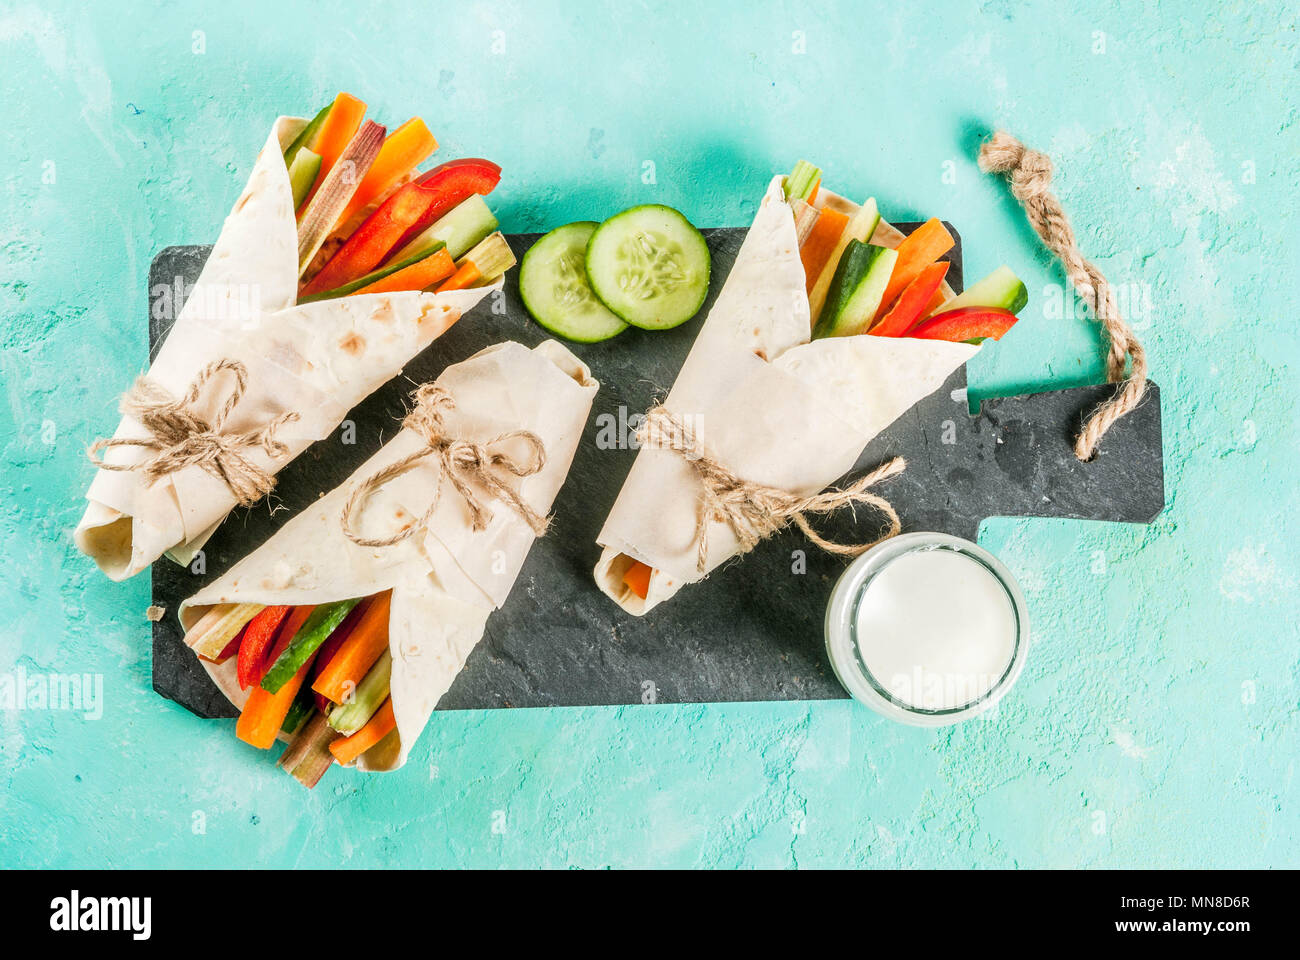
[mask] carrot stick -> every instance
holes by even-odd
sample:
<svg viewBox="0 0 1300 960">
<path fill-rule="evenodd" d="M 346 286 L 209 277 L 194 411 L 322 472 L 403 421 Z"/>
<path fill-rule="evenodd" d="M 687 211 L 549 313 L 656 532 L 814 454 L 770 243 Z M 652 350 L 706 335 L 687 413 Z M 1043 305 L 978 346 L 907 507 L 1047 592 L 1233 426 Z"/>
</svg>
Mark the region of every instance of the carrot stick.
<svg viewBox="0 0 1300 960">
<path fill-rule="evenodd" d="M 445 292 L 463 289 L 478 281 L 481 276 L 479 269 L 472 261 L 465 260 L 452 276 L 437 288 L 436 292 Z"/>
<path fill-rule="evenodd" d="M 258 686 L 253 689 L 237 722 L 236 734 L 239 739 L 261 749 L 268 749 L 273 745 L 297 694 L 306 678 L 312 662 L 314 653 L 292 678 L 273 694 Z"/>
<path fill-rule="evenodd" d="M 376 596 L 347 638 L 316 678 L 311 689 L 335 703 L 341 703 L 356 687 L 389 645 L 388 629 L 391 600 L 391 590 Z"/>
<path fill-rule="evenodd" d="M 646 599 L 653 570 L 649 565 L 636 560 L 624 575 L 623 582 L 632 592 L 642 599 Z"/>
<path fill-rule="evenodd" d="M 889 311 L 901 293 L 920 273 L 924 268 L 933 263 L 953 246 L 954 240 L 937 218 L 931 218 L 902 240 L 897 248 L 898 257 L 875 317 L 878 321 Z"/>
<path fill-rule="evenodd" d="M 396 726 L 391 695 L 361 730 L 350 736 L 331 742 L 329 749 L 339 763 L 345 765 L 352 763 L 355 759 L 390 733 Z"/>
<path fill-rule="evenodd" d="M 810 293 L 836 247 L 841 235 L 849 222 L 849 216 L 829 208 L 822 208 L 820 213 L 808 237 L 800 251 L 801 260 L 805 271 L 807 289 Z"/>
<path fill-rule="evenodd" d="M 884 317 L 867 331 L 870 335 L 889 337 L 901 337 L 921 316 L 930 299 L 940 287 L 950 265 L 949 261 L 939 261 L 925 267 L 918 275 L 902 292 L 894 305 Z"/>
<path fill-rule="evenodd" d="M 400 126 L 386 137 L 378 155 L 355 192 L 352 200 L 339 218 L 339 223 L 347 223 L 353 215 L 381 197 L 405 175 L 417 166 L 437 149 L 437 142 L 421 118 L 415 117 Z"/>
<path fill-rule="evenodd" d="M 367 108 L 364 102 L 345 92 L 337 95 L 329 114 L 317 135 L 313 151 L 322 157 L 321 166 L 313 187 L 300 209 L 306 209 L 315 193 L 357 132 L 360 127 Z"/>
<path fill-rule="evenodd" d="M 445 247 L 415 263 L 354 292 L 352 295 L 402 291 L 422 290 L 450 276 L 456 268 L 450 254 Z"/>
</svg>

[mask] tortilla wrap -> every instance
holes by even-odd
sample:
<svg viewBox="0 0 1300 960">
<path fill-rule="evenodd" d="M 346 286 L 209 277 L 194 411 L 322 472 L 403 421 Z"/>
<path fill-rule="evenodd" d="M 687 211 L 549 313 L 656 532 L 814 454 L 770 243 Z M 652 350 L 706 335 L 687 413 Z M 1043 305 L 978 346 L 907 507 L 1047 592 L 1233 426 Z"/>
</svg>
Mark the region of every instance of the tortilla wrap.
<svg viewBox="0 0 1300 960">
<path fill-rule="evenodd" d="M 868 442 L 914 404 L 939 388 L 951 373 L 978 351 L 978 345 L 930 340 L 857 336 L 810 340 L 810 309 L 792 209 L 784 200 L 783 176 L 773 178 L 729 275 L 663 405 L 692 429 L 707 451 L 741 478 L 808 496 L 822 490 L 850 470 Z M 698 572 L 695 536 L 701 487 L 696 471 L 679 452 L 643 446 L 596 541 L 604 549 L 594 572 L 598 587 L 630 614 L 642 615 L 740 552 L 736 536 L 727 524 L 709 523 L 706 571 Z M 654 569 L 645 600 L 622 583 L 625 572 L 638 559 Z M 882 220 L 870 239 L 875 244 L 896 248 L 904 235 Z M 822 189 L 817 202 L 852 214 L 857 206 Z"/>
<path fill-rule="evenodd" d="M 207 363 L 226 357 L 243 363 L 248 371 L 248 389 L 225 424 L 225 433 L 257 429 L 284 412 L 297 412 L 298 420 L 278 428 L 274 437 L 288 447 L 286 455 L 273 458 L 258 446 L 241 450 L 259 468 L 273 474 L 313 443 L 328 436 L 355 405 L 400 372 L 411 359 L 501 284 L 440 294 L 409 292 L 362 295 L 296 306 L 298 283 L 297 227 L 283 152 L 307 121 L 281 116 L 275 123 L 242 194 L 236 202 L 191 293 L 148 371 L 147 378 L 180 398 Z M 194 464 L 150 484 L 141 472 L 97 470 L 86 497 L 91 502 L 74 533 L 75 544 L 114 581 L 134 576 L 167 551 L 186 563 L 237 503 L 226 483 Z M 197 404 L 200 414 L 211 418 L 228 396 L 234 381 L 225 373 L 212 380 Z M 113 447 L 104 454 L 106 463 L 130 465 L 152 458 L 153 451 L 139 447 Z M 123 415 L 114 438 L 146 438 L 149 434 L 136 419 Z"/>
<path fill-rule="evenodd" d="M 402 765 L 441 696 L 446 692 L 482 634 L 488 615 L 505 601 L 536 536 L 526 522 L 497 499 L 485 503 L 493 515 L 485 530 L 474 532 L 466 502 L 445 482 L 428 526 L 392 546 L 366 548 L 345 536 L 340 521 L 343 506 L 357 484 L 424 445 L 420 435 L 404 428 L 340 486 L 289 522 L 263 545 L 181 605 L 178 615 L 187 631 L 213 603 L 314 605 L 392 590 L 388 645 L 393 659 L 391 692 L 398 733 L 395 744 L 363 754 L 358 765 L 367 770 L 392 770 Z M 531 431 L 543 442 L 546 463 L 539 472 L 512 482 L 526 504 L 545 516 L 566 477 L 599 384 L 577 357 L 553 340 L 531 349 L 507 340 L 445 370 L 438 380 L 456 402 L 443 418 L 447 436 L 484 443 L 513 430 Z M 423 517 L 442 479 L 432 457 L 378 488 L 366 503 L 355 531 L 364 538 L 381 539 Z M 225 695 L 241 710 L 249 694 L 235 682 L 236 657 L 220 665 L 201 661 Z M 517 438 L 500 448 L 525 459 L 526 449 Z"/>
</svg>

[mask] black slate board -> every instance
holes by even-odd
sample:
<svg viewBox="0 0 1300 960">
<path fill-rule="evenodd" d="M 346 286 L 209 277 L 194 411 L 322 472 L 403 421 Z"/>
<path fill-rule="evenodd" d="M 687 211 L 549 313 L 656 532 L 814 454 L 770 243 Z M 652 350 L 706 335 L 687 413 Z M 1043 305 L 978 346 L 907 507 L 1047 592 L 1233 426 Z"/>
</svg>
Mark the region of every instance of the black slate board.
<svg viewBox="0 0 1300 960">
<path fill-rule="evenodd" d="M 673 331 L 650 333 L 631 330 L 604 344 L 570 345 L 603 384 L 567 482 L 556 501 L 552 531 L 535 545 L 506 604 L 489 619 L 486 634 L 437 708 L 449 709 L 676 702 L 824 699 L 845 697 L 824 655 L 822 624 L 826 600 L 846 562 L 808 548 L 796 531 L 785 532 L 641 618 L 629 617 L 597 590 L 590 574 L 600 553 L 594 540 L 635 457 L 635 450 L 596 450 L 595 437 L 604 416 L 625 419 L 644 411 L 668 391 L 733 262 L 746 230 L 723 228 L 704 231 L 714 258 L 710 298 L 698 317 Z M 974 539 L 984 517 L 1038 516 L 1149 523 L 1164 505 L 1159 389 L 1152 385 L 1141 407 L 1110 430 L 1095 461 L 1080 465 L 1070 447 L 1083 418 L 1114 388 L 1097 386 L 985 401 L 977 417 L 968 415 L 964 367 L 871 443 L 857 466 L 869 468 L 898 453 L 907 456 L 908 470 L 884 489 L 909 530 L 935 530 Z M 491 343 L 510 338 L 532 346 L 548 336 L 528 316 L 518 297 L 517 271 L 511 271 L 503 300 L 481 304 L 353 413 L 356 445 L 341 445 L 339 432 L 309 449 L 280 473 L 274 515 L 265 503 L 235 511 L 205 547 L 203 575 L 163 559 L 153 565 L 153 601 L 168 611 L 153 627 L 154 690 L 206 718 L 235 715 L 184 644 L 175 612 L 180 602 L 270 537 L 281 524 L 345 479 L 397 430 L 411 388 Z M 153 309 L 153 293 L 195 281 L 210 247 L 166 247 L 151 264 L 150 354 L 165 335 L 174 312 Z M 845 512 L 818 525 L 833 539 L 860 540 L 870 537 L 881 521 L 864 510 L 856 521 Z M 960 291 L 962 278 L 959 240 L 948 279 Z M 511 235 L 511 246 L 521 255 L 539 235 Z M 806 555 L 806 573 L 792 574 L 792 551 Z"/>
</svg>

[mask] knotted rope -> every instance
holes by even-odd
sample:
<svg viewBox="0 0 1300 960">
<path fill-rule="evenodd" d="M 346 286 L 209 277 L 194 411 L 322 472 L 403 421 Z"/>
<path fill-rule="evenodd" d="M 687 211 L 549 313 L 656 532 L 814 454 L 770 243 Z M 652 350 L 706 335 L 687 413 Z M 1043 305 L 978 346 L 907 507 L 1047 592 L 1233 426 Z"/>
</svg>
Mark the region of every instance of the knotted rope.
<svg viewBox="0 0 1300 960">
<path fill-rule="evenodd" d="M 1108 381 L 1124 383 L 1117 392 L 1093 411 L 1076 440 L 1075 455 L 1081 461 L 1091 460 L 1102 437 L 1113 424 L 1136 407 L 1144 395 L 1147 382 L 1147 364 L 1144 349 L 1135 334 L 1120 315 L 1113 290 L 1097 267 L 1084 258 L 1078 247 L 1071 224 L 1059 201 L 1049 190 L 1053 168 L 1050 157 L 1027 147 L 1008 133 L 999 131 L 981 147 L 978 160 L 981 171 L 1008 174 L 1012 193 L 1021 204 L 1033 229 L 1064 264 L 1068 279 L 1104 326 L 1110 343 L 1107 365 Z"/>
<path fill-rule="evenodd" d="M 225 422 L 245 394 L 248 372 L 243 363 L 228 358 L 210 362 L 199 372 L 182 398 L 176 399 L 167 390 L 141 376 L 120 401 L 121 412 L 139 421 L 152 436 L 145 438 L 112 438 L 96 440 L 88 450 L 89 459 L 100 469 L 114 471 L 142 471 L 150 484 L 185 467 L 197 466 L 226 483 L 240 506 L 249 506 L 273 490 L 276 478 L 243 455 L 244 448 L 261 447 L 271 459 L 287 454 L 289 448 L 275 439 L 275 431 L 282 425 L 299 419 L 298 413 L 283 413 L 260 428 L 239 433 L 223 433 Z M 210 422 L 193 410 L 209 381 L 222 371 L 232 374 L 236 382 L 219 411 Z M 116 447 L 143 447 L 157 452 L 153 457 L 131 465 L 107 463 L 98 454 Z"/>
<path fill-rule="evenodd" d="M 380 469 L 357 485 L 347 500 L 340 517 L 343 531 L 350 540 L 361 546 L 386 547 L 403 541 L 428 524 L 439 504 L 443 478 L 447 479 L 468 505 L 474 531 L 484 530 L 493 515 L 480 499 L 476 488 L 480 488 L 504 503 L 520 516 L 539 538 L 545 533 L 550 520 L 534 511 L 500 475 L 501 470 L 517 479 L 536 474 L 544 468 L 546 460 L 545 448 L 540 438 L 530 431 L 518 430 L 505 433 L 483 443 L 448 437 L 444 431 L 443 414 L 455 406 L 454 400 L 445 389 L 435 384 L 423 384 L 414 393 L 415 404 L 402 425 L 418 433 L 425 442 L 422 448 Z M 433 499 L 419 523 L 405 528 L 386 538 L 364 538 L 352 529 L 353 518 L 372 494 L 388 482 L 430 458 L 437 464 L 440 475 L 434 487 Z M 490 449 L 513 439 L 525 440 L 530 449 L 529 462 L 521 463 L 508 454 Z"/>
<path fill-rule="evenodd" d="M 906 466 L 904 459 L 897 456 L 843 489 L 830 489 L 811 496 L 800 496 L 781 489 L 741 479 L 706 452 L 693 433 L 679 418 L 660 405 L 649 412 L 638 434 L 642 445 L 679 452 L 695 470 L 702 484 L 695 534 L 698 573 L 704 574 L 707 564 L 709 522 L 724 523 L 730 527 L 740 544 L 742 553 L 750 551 L 762 540 L 794 522 L 814 545 L 829 553 L 854 557 L 901 531 L 901 522 L 894 508 L 884 498 L 866 491 L 873 485 L 902 473 Z M 841 544 L 826 540 L 812 528 L 807 515 L 828 513 L 845 506 L 861 503 L 873 506 L 888 518 L 888 530 L 875 540 L 860 544 Z"/>
</svg>

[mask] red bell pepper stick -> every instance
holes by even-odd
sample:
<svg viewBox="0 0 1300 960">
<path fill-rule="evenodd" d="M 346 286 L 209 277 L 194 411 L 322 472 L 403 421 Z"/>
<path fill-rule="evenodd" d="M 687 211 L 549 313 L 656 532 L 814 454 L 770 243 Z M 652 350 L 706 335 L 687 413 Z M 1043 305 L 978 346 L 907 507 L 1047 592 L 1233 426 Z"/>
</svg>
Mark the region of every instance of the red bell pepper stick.
<svg viewBox="0 0 1300 960">
<path fill-rule="evenodd" d="M 472 159 L 452 161 L 424 174 L 395 191 L 382 205 L 363 222 L 313 279 L 300 292 L 301 297 L 335 289 L 370 272 L 381 264 L 386 255 L 397 250 L 471 194 L 490 192 L 500 179 L 500 166 L 485 160 Z"/>
<path fill-rule="evenodd" d="M 279 605 L 266 607 L 255 616 L 245 628 L 244 640 L 239 648 L 237 664 L 237 679 L 242 690 L 246 689 L 252 682 L 258 670 L 263 666 L 269 648 L 278 628 L 290 610 L 290 606 Z"/>
<path fill-rule="evenodd" d="M 410 225 L 416 222 L 433 199 L 432 193 L 423 189 L 417 182 L 411 182 L 398 189 L 373 213 L 364 221 L 317 274 L 300 292 L 300 296 L 307 296 L 339 287 L 372 271 L 382 260 Z"/>
<path fill-rule="evenodd" d="M 501 167 L 489 160 L 478 158 L 465 158 L 447 162 L 423 174 L 414 181 L 433 194 L 433 199 L 422 215 L 394 245 L 391 252 L 400 251 L 417 236 L 470 196 L 474 194 L 485 195 L 490 194 L 500 180 Z"/>
<path fill-rule="evenodd" d="M 1017 317 L 1009 311 L 998 308 L 972 306 L 947 311 L 923 321 L 906 333 L 906 337 L 960 342 L 977 341 L 990 338 L 997 340 L 1015 324 Z"/>
</svg>

